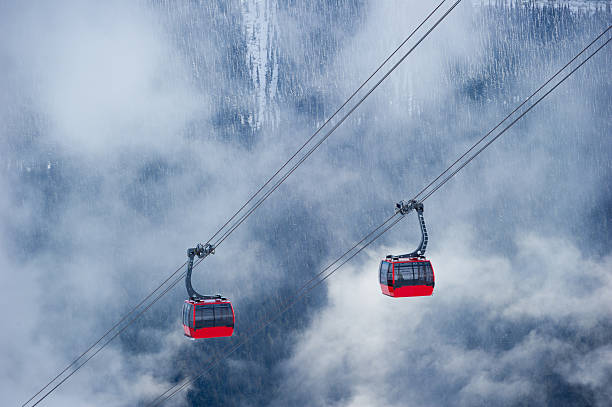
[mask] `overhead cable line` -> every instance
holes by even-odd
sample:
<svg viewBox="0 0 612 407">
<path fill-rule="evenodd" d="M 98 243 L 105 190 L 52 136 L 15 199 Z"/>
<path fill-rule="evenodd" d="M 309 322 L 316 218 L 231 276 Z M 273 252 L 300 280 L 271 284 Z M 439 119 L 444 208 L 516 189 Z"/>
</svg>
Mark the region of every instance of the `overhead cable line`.
<svg viewBox="0 0 612 407">
<path fill-rule="evenodd" d="M 185 262 L 156 288 L 126 314 L 87 349 L 76 358 L 58 374 L 22 405 L 24 407 L 50 386 L 72 367 L 77 366 L 68 376 L 63 379 L 32 406 L 33 407 L 39 403 L 63 383 L 128 327 L 173 287 L 184 277 L 185 272 L 181 273 L 177 279 L 148 305 L 116 333 L 110 336 L 117 328 L 141 307 L 185 266 Z M 405 53 L 402 57 L 357 103 L 348 113 L 343 116 L 337 124 L 313 147 L 267 192 L 218 239 L 214 246 L 218 246 L 234 231 L 273 193 L 358 107 L 407 57 L 433 30 L 461 0 L 457 0 L 453 5 L 419 40 L 410 50 Z M 384 61 L 377 68 L 359 87 L 317 130 L 243 205 L 219 228 L 207 242 L 208 244 L 228 226 L 281 172 L 331 121 L 364 87 L 414 35 L 447 0 L 442 0 L 434 9 Z M 106 338 L 112 336 L 98 348 L 91 356 L 86 358 L 81 364 L 77 364 L 82 359 Z M 200 259 L 194 266 L 195 267 L 204 259 Z"/>
<path fill-rule="evenodd" d="M 36 406 L 73 375 L 90 360 L 102 350 L 114 339 L 124 331 L 137 319 L 149 309 L 162 297 L 179 282 L 182 280 L 182 276 L 181 276 L 171 283 L 171 285 L 164 289 L 155 299 L 136 315 L 125 325 L 115 333 L 94 352 L 86 358 L 75 368 L 67 375 L 32 405 L 32 407 Z"/>
<path fill-rule="evenodd" d="M 203 372 L 193 378 L 189 378 L 167 390 L 146 406 L 148 407 L 158 406 L 179 392 L 205 375 L 212 369 L 276 320 L 312 290 L 326 280 L 345 264 L 403 219 L 404 215 L 397 219 L 348 257 L 347 255 L 374 233 L 399 214 L 395 213 L 392 217 L 388 218 L 383 224 L 379 226 L 319 273 L 292 296 L 285 307 L 261 324 L 235 345 L 227 346 L 220 356 L 216 357 Z M 428 198 L 485 149 L 489 146 L 541 101 L 581 67 L 612 40 L 610 38 L 590 54 L 577 66 L 557 82 L 554 86 L 538 99 L 487 143 L 451 174 L 448 176 L 431 191 L 427 193 L 421 202 Z M 587 49 L 593 45 L 595 41 L 612 28 L 608 27 L 604 32 L 588 45 L 575 57 L 569 62 L 571 63 Z M 310 286 L 309 284 L 339 262 L 342 258 L 346 259 Z M 500 127 L 507 118 L 504 118 L 494 129 Z M 559 75 L 558 71 L 552 78 L 544 83 L 548 83 L 555 77 Z M 569 63 L 561 69 L 568 67 Z M 527 100 L 533 98 L 532 94 Z M 520 106 L 525 104 L 525 100 Z"/>
<path fill-rule="evenodd" d="M 367 98 L 416 48 L 447 16 L 462 0 L 456 0 L 452 5 L 414 45 L 388 70 L 385 74 L 334 126 L 329 130 L 327 134 L 323 137 L 279 180 L 276 183 L 264 196 L 259 199 L 257 203 L 230 228 L 219 240 L 217 244 L 221 243 L 265 201 L 313 152 L 357 109 Z M 403 45 L 435 12 L 444 2 L 444 0 L 435 8 L 417 28 L 410 35 L 402 44 Z M 377 70 L 376 72 L 391 58 L 389 57 Z M 370 80 L 374 75 L 373 74 L 366 82 Z M 357 93 L 355 91 L 351 98 Z"/>
<path fill-rule="evenodd" d="M 486 143 L 439 183 L 421 199 L 421 203 L 428 198 L 453 177 L 483 151 L 503 134 L 519 120 L 524 116 L 569 77 L 589 60 L 598 52 L 612 40 L 610 37 L 607 41 L 600 46 L 584 60 L 579 65 L 574 68 L 550 89 L 540 97 L 523 112 L 494 137 Z M 603 33 L 607 32 L 611 27 L 609 26 Z"/>
<path fill-rule="evenodd" d="M 124 331 L 141 316 L 147 311 L 169 291 L 180 282 L 184 279 L 184 273 L 182 273 L 159 294 L 143 309 L 131 319 L 120 329 L 116 332 L 93 353 L 86 358 L 79 364 L 65 377 L 60 381 L 31 406 L 32 407 L 36 406 L 73 375 L 90 360 L 109 344 L 114 339 Z M 61 373 L 41 390 L 37 393 L 38 395 L 70 367 L 76 364 L 76 362 L 92 349 L 96 345 L 94 344 Z M 123 321 L 139 307 L 142 303 L 121 319 Z M 203 261 L 203 259 L 198 259 L 195 264 L 194 267 Z M 166 279 L 168 282 L 176 273 L 176 272 Z M 151 297 L 153 293 L 151 293 L 147 298 Z M 102 337 L 97 343 L 101 342 Z M 34 398 L 34 395 L 28 402 Z M 115 327 L 119 325 L 118 322 Z"/>
<path fill-rule="evenodd" d="M 560 69 L 512 111 L 507 116 L 488 132 L 483 136 L 458 158 L 440 174 L 414 196 L 413 200 L 418 200 L 420 196 L 450 170 L 496 130 L 507 120 L 530 100 L 579 57 L 598 40 L 609 31 L 611 27 L 609 27 L 600 34 Z"/>
<path fill-rule="evenodd" d="M 404 218 L 404 216 L 394 219 L 400 214 L 396 213 L 372 231 L 352 247 L 331 263 L 315 276 L 301 287 L 290 299 L 281 310 L 266 320 L 260 319 L 259 324 L 253 329 L 241 340 L 236 344 L 227 346 L 213 361 L 209 363 L 207 368 L 197 376 L 189 378 L 167 390 L 146 406 L 153 407 L 159 405 L 202 377 L 218 364 L 236 351 L 251 339 L 270 325 L 302 299 L 311 291 L 326 280 L 336 271 L 380 237 Z M 390 222 L 392 222 L 376 235 L 374 234 Z M 328 272 L 335 264 L 339 264 L 334 268 Z M 374 237 L 370 239 L 371 235 L 375 235 Z M 319 280 L 316 279 L 323 275 Z"/>
<path fill-rule="evenodd" d="M 149 299 L 178 272 L 188 263 L 186 261 L 180 266 L 154 290 L 148 295 L 138 304 L 127 313 L 109 329 L 95 342 L 87 349 L 76 358 L 42 388 L 22 405 L 22 407 L 26 405 L 47 388 L 63 374 L 76 364 L 81 359 L 108 336 L 127 319 L 140 307 Z M 76 370 L 77 370 L 81 367 L 79 366 Z"/>
<path fill-rule="evenodd" d="M 414 35 L 447 0 L 442 0 L 426 17 L 378 67 L 349 97 L 299 148 L 252 196 L 227 220 L 206 243 L 211 243 L 214 238 L 246 208 L 253 199 L 270 184 L 293 159 L 322 131 L 324 127 L 328 125 L 338 114 L 364 87 L 391 59 Z M 220 241 L 225 240 L 220 238 Z"/>
</svg>

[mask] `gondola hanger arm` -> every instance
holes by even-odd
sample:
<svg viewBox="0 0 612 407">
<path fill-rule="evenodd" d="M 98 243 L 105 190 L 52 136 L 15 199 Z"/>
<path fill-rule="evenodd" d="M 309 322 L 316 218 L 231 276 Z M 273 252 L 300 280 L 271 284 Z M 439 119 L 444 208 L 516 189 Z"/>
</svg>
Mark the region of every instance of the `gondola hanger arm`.
<svg viewBox="0 0 612 407">
<path fill-rule="evenodd" d="M 188 260 L 187 265 L 187 271 L 185 281 L 187 291 L 190 299 L 210 299 L 221 298 L 221 295 L 203 295 L 197 292 L 192 286 L 191 280 L 191 276 L 193 271 L 193 265 L 195 256 L 202 259 L 210 255 L 215 253 L 215 246 L 208 243 L 204 245 L 198 243 L 195 248 L 189 248 L 187 251 Z"/>
<path fill-rule="evenodd" d="M 403 200 L 395 204 L 395 211 L 403 216 L 409 213 L 414 209 L 417 213 L 419 220 L 421 232 L 421 241 L 416 250 L 410 253 L 394 256 L 392 257 L 403 258 L 407 258 L 424 257 L 428 241 L 428 235 L 423 215 L 424 209 L 423 203 L 415 200 L 403 201 Z"/>
</svg>

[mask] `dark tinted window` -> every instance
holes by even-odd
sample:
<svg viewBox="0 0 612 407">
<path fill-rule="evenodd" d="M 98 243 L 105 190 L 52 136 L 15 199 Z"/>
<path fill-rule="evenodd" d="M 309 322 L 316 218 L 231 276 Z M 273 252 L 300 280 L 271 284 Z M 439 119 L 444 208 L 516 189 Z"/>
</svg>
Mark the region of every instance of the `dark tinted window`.
<svg viewBox="0 0 612 407">
<path fill-rule="evenodd" d="M 183 324 L 191 328 L 193 328 L 193 309 L 192 305 L 188 303 L 184 303 L 183 308 Z"/>
<path fill-rule="evenodd" d="M 201 328 L 212 327 L 214 326 L 214 316 L 213 305 L 201 305 L 196 307 L 195 320 L 195 329 Z"/>
<path fill-rule="evenodd" d="M 432 284 L 433 282 L 433 273 L 431 265 L 431 263 L 427 262 L 425 264 L 424 262 L 425 272 L 425 280 L 428 284 Z"/>
<path fill-rule="evenodd" d="M 428 262 L 420 262 L 418 263 L 417 263 L 419 267 L 419 280 L 428 283 L 432 283 L 433 281 L 433 274 L 431 266 L 432 265 Z"/>
<path fill-rule="evenodd" d="M 231 308 L 229 304 L 217 304 L 214 309 L 215 317 L 215 326 L 226 326 L 233 327 L 233 317 Z"/>
<path fill-rule="evenodd" d="M 395 264 L 395 273 L 395 281 L 410 281 L 415 279 L 415 271 L 412 263 L 399 263 Z M 418 270 L 417 268 L 416 275 L 418 279 Z"/>
<path fill-rule="evenodd" d="M 410 262 L 408 263 L 399 263 L 395 264 L 395 283 L 400 285 L 413 285 L 426 284 L 430 285 L 433 284 L 433 274 L 430 262 Z"/>
<path fill-rule="evenodd" d="M 387 284 L 387 273 L 391 270 L 390 263 L 386 262 L 387 261 L 382 261 L 380 266 L 379 275 L 379 280 L 381 284 Z"/>
</svg>

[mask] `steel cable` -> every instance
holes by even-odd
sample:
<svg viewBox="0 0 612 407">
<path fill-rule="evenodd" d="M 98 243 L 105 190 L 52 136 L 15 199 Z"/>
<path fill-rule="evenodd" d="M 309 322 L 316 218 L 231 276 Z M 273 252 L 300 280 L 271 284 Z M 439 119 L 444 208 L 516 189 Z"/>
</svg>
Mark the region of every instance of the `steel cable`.
<svg viewBox="0 0 612 407">
<path fill-rule="evenodd" d="M 447 0 L 442 0 L 430 13 L 378 67 L 359 87 L 317 130 L 242 206 L 219 228 L 206 243 L 210 243 L 261 192 L 322 130 L 363 88 L 412 37 Z M 219 245 L 249 217 L 322 143 L 326 139 L 343 123 L 346 119 L 406 58 L 441 21 L 440 19 L 392 68 L 345 116 L 303 157 L 299 161 L 296 165 L 261 198 L 257 202 L 252 208 L 233 225 L 228 232 L 224 233 L 215 245 L 215 247 Z M 131 315 L 157 292 L 185 266 L 185 262 L 156 288 L 126 314 L 87 349 L 76 358 L 58 374 L 22 405 L 24 407 L 34 399 L 65 373 L 121 325 Z M 32 407 L 39 403 L 62 384 L 130 325 L 182 279 L 186 272 L 183 272 L 175 282 L 170 285 L 167 289 L 134 318 L 132 319 L 89 357 L 36 402 Z M 442 18 L 443 18 L 462 0 L 458 0 Z M 202 259 L 194 264 L 194 268 L 200 263 Z"/>
<path fill-rule="evenodd" d="M 566 75 L 542 96 L 531 105 L 522 113 L 502 130 L 493 138 L 484 145 L 471 156 L 449 175 L 445 178 L 423 197 L 421 201 L 424 201 L 434 193 L 442 186 L 452 178 L 463 168 L 473 160 L 477 156 L 495 141 L 513 125 L 524 116 L 560 85 L 577 70 L 582 66 L 612 40 L 610 37 L 605 43 L 600 46 L 583 61 Z M 608 27 L 604 33 L 608 31 L 612 27 Z M 501 123 L 496 126 L 499 127 Z M 592 43 L 588 45 L 591 46 Z"/>
<path fill-rule="evenodd" d="M 205 375 L 214 367 L 223 360 L 232 354 L 251 339 L 275 321 L 302 299 L 311 291 L 322 283 L 340 268 L 403 219 L 405 216 L 401 216 L 385 228 L 373 238 L 363 245 L 356 251 L 349 256 L 349 253 L 359 246 L 359 245 L 394 218 L 398 216 L 397 212 L 363 238 L 356 244 L 327 266 L 294 294 L 282 309 L 271 317 L 261 323 L 244 337 L 241 341 L 234 345 L 228 345 L 208 366 L 205 371 L 194 377 L 186 380 L 181 384 L 176 385 L 167 390 L 159 396 L 151 403 L 146 405 L 149 407 L 157 406 L 172 397 L 187 386 Z M 324 276 L 309 287 L 309 283 L 313 282 L 340 261 L 347 256 L 348 257 Z"/>
<path fill-rule="evenodd" d="M 73 366 L 88 353 L 106 337 L 119 326 L 132 314 L 146 302 L 150 298 L 178 272 L 188 263 L 185 262 L 174 272 L 167 278 L 154 290 L 139 303 L 127 313 L 116 323 L 109 329 L 95 342 L 87 349 L 76 358 L 58 374 L 52 379 L 42 388 L 22 405 L 22 407 L 26 405 L 42 392 L 63 374 Z"/>
<path fill-rule="evenodd" d="M 268 192 L 244 215 L 220 238 L 217 244 L 219 244 L 224 240 L 252 214 L 267 198 L 271 194 L 312 154 L 366 99 L 416 48 L 447 16 L 462 0 L 456 0 L 452 5 L 434 24 L 392 67 L 335 125 L 330 129 L 328 133 L 317 142 Z M 433 12 L 425 18 L 428 19 L 433 13 Z M 439 4 L 434 11 L 441 7 Z"/>
<path fill-rule="evenodd" d="M 439 175 L 434 179 L 413 197 L 413 200 L 418 200 L 420 195 L 424 192 L 455 166 L 460 161 L 497 129 L 509 118 L 521 108 L 555 78 L 598 40 L 612 28 L 610 26 L 605 30 L 592 41 L 575 56 L 561 68 L 551 77 L 527 98 L 512 111 L 501 121 L 475 143 L 465 152 L 450 165 Z"/>
<path fill-rule="evenodd" d="M 159 405 L 202 377 L 223 360 L 228 357 L 252 338 L 272 323 L 298 302 L 313 289 L 321 284 L 339 269 L 404 218 L 403 215 L 395 221 L 331 271 L 311 286 L 307 288 L 308 282 L 290 299 L 292 299 L 280 312 L 276 313 L 235 345 L 226 347 L 222 354 L 214 359 L 202 373 L 168 389 L 147 406 L 151 407 Z M 498 134 L 488 142 L 457 169 L 440 183 L 421 200 L 422 202 L 429 197 L 492 143 L 496 140 L 540 102 L 610 42 L 612 38 L 610 38 L 567 74 L 524 112 L 515 119 Z M 309 281 L 313 281 L 331 267 L 337 263 L 356 247 L 397 215 L 396 213 L 332 263 Z M 585 51 L 583 50 L 569 62 L 573 61 Z M 501 126 L 507 117 L 495 127 Z M 596 41 L 592 41 L 586 48 L 590 47 Z M 553 78 L 559 75 L 558 71 Z M 600 34 L 596 39 L 602 38 Z M 527 100 L 533 98 L 532 94 Z M 609 27 L 602 34 L 608 31 Z M 519 107 L 525 104 L 524 101 Z M 563 69 L 567 68 L 568 64 Z"/>
<path fill-rule="evenodd" d="M 402 42 L 377 68 L 349 97 L 300 147 L 262 186 L 223 224 L 207 242 L 208 244 L 255 198 L 300 152 L 321 132 L 326 125 L 330 123 L 332 119 L 338 115 L 338 114 L 388 62 L 413 36 L 446 1 L 447 0 L 442 0 L 426 17 Z"/>
</svg>

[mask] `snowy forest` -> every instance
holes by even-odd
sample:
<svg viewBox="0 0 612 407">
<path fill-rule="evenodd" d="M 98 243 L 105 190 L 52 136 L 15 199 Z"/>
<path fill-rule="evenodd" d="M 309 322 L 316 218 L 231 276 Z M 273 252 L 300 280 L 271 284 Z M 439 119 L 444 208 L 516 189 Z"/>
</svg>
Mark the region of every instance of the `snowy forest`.
<svg viewBox="0 0 612 407">
<path fill-rule="evenodd" d="M 435 7 L 431 2 L 346 0 L 115 1 L 5 2 L 1 4 L 0 171 L 1 361 L 0 405 L 22 405 L 186 260 L 186 249 L 206 240 L 311 136 Z M 612 45 L 606 46 L 424 204 L 430 239 L 427 254 L 437 274 L 432 297 L 391 298 L 381 295 L 377 268 L 386 254 L 413 251 L 421 235 L 413 213 L 208 372 L 162 404 L 169 406 L 452 406 L 501 405 L 607 406 L 612 402 Z M 200 292 L 221 293 L 232 301 L 236 319 L 233 337 L 191 341 L 183 336 L 180 311 L 186 295 L 182 280 L 96 356 L 41 402 L 40 406 L 147 406 L 172 386 L 204 372 L 229 344 L 238 343 L 264 320 L 275 317 L 300 287 L 392 213 L 396 202 L 413 196 L 612 23 L 612 1 L 463 1 L 364 102 L 193 274 L 193 284 Z"/>
</svg>

